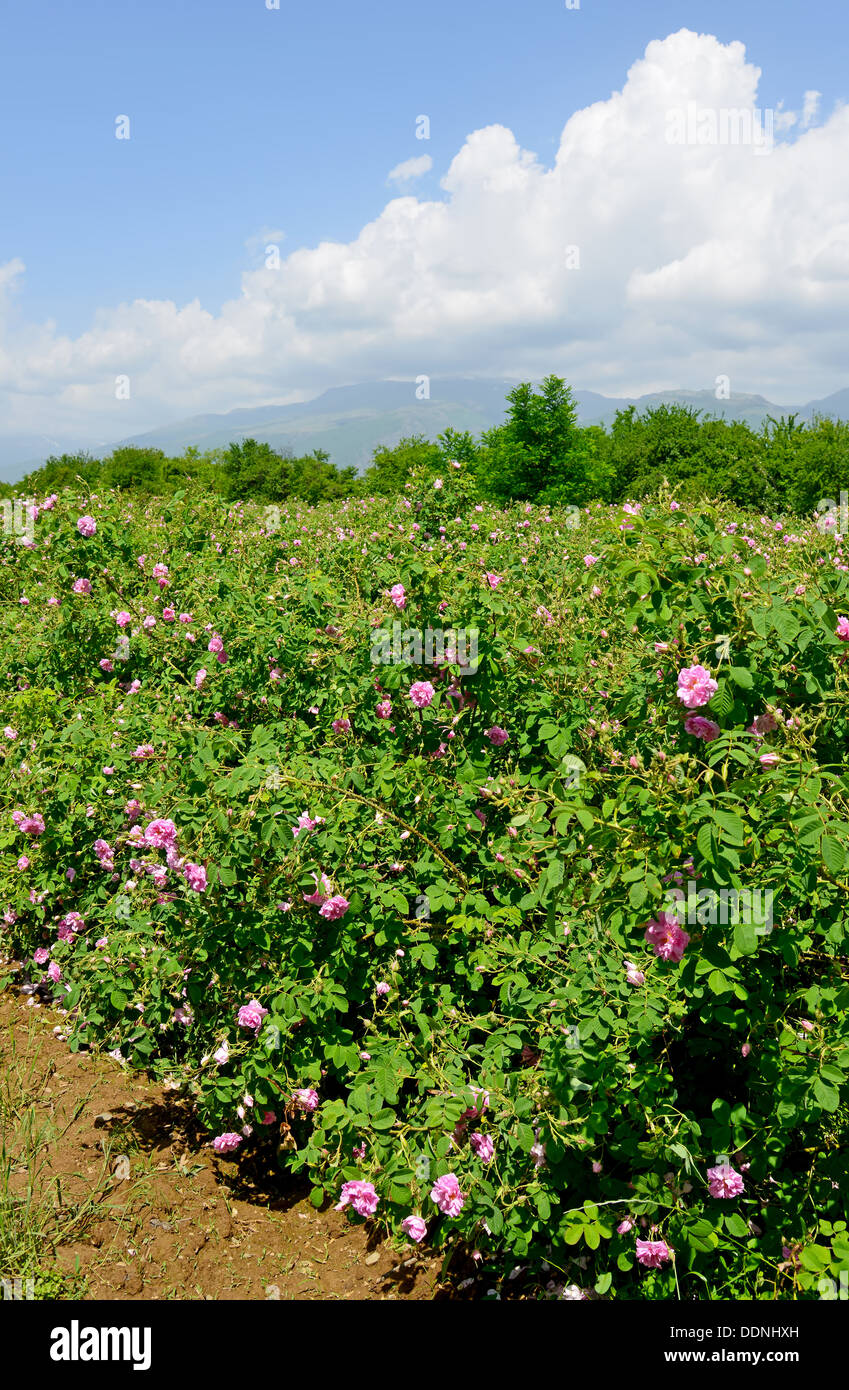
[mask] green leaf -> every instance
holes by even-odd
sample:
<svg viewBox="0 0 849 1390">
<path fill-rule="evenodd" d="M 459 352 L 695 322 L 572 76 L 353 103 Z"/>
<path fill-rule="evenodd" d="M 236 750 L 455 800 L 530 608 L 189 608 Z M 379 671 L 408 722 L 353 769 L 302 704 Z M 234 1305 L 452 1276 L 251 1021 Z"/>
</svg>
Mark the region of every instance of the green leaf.
<svg viewBox="0 0 849 1390">
<path fill-rule="evenodd" d="M 743 844 L 745 837 L 745 826 L 740 816 L 735 813 L 717 808 L 714 812 L 714 820 L 722 829 L 728 839 L 735 844 Z"/>
<path fill-rule="evenodd" d="M 502 1212 L 497 1208 L 492 1208 L 488 1213 L 486 1218 L 488 1226 L 493 1235 L 499 1234 L 503 1228 L 504 1220 Z"/>
<path fill-rule="evenodd" d="M 737 921 L 734 926 L 733 940 L 736 950 L 744 955 L 750 955 L 756 952 L 758 948 L 758 942 L 756 926 L 754 922 Z"/>
<path fill-rule="evenodd" d="M 535 1143 L 534 1131 L 532 1127 L 526 1124 L 520 1123 L 517 1129 L 517 1135 L 520 1146 L 525 1153 L 529 1153 Z"/>
<path fill-rule="evenodd" d="M 697 836 L 697 848 L 702 859 L 710 863 L 714 863 L 716 858 L 717 850 L 716 838 L 713 828 L 710 823 L 706 822 L 700 826 Z"/>
<path fill-rule="evenodd" d="M 728 716 L 732 710 L 734 701 L 728 689 L 727 683 L 723 680 L 721 680 L 717 691 L 710 701 L 710 706 L 711 710 L 718 714 L 720 718 L 724 718 Z"/>
<path fill-rule="evenodd" d="M 840 841 L 831 835 L 824 834 L 821 841 L 821 850 L 824 863 L 831 874 L 835 876 L 842 874 L 846 861 L 846 853 Z"/>
<path fill-rule="evenodd" d="M 698 1219 L 684 1227 L 684 1235 L 690 1245 L 695 1249 L 702 1251 L 709 1251 L 717 1247 L 718 1239 L 711 1223 L 705 1219 Z"/>
<path fill-rule="evenodd" d="M 541 1218 L 547 1221 L 551 1214 L 551 1204 L 546 1192 L 540 1192 L 535 1195 L 534 1199 L 537 1210 Z"/>
<path fill-rule="evenodd" d="M 743 689 L 751 689 L 753 686 L 753 677 L 751 672 L 748 668 L 734 666 L 729 669 L 729 674 L 731 678 L 737 686 Z"/>
<path fill-rule="evenodd" d="M 726 1228 L 732 1236 L 742 1239 L 748 1237 L 750 1233 L 746 1221 L 737 1213 L 732 1213 L 725 1216 L 724 1220 Z"/>
<path fill-rule="evenodd" d="M 827 1248 L 817 1245 L 808 1245 L 801 1252 L 799 1258 L 804 1267 L 815 1272 L 820 1272 L 830 1264 L 830 1253 Z"/>
<path fill-rule="evenodd" d="M 564 864 L 562 859 L 555 859 L 548 862 L 547 875 L 549 885 L 554 887 L 562 884 L 564 876 Z"/>
<path fill-rule="evenodd" d="M 824 1082 L 821 1077 L 817 1075 L 814 1079 L 812 1088 L 814 1095 L 822 1108 L 831 1114 L 837 1110 L 840 1102 L 840 1094 L 838 1090 Z"/>
<path fill-rule="evenodd" d="M 646 886 L 644 882 L 636 882 L 631 885 L 629 892 L 629 902 L 632 908 L 639 909 L 645 902 L 648 895 Z"/>
<path fill-rule="evenodd" d="M 772 625 L 779 636 L 785 644 L 792 644 L 798 635 L 800 628 L 799 622 L 793 613 L 785 607 L 778 607 L 771 610 Z"/>
</svg>

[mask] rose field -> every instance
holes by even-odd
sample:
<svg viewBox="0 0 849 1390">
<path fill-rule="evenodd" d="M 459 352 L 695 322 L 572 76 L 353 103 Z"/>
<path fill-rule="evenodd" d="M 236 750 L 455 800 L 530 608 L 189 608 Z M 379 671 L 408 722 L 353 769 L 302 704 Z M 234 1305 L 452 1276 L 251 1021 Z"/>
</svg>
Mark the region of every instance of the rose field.
<svg viewBox="0 0 849 1390">
<path fill-rule="evenodd" d="M 2 536 L 0 980 L 49 1003 L 67 1049 L 102 1052 L 180 1093 L 204 1128 L 210 1152 L 309 1186 L 313 1205 L 483 1277 L 481 1293 L 509 1270 L 525 1297 L 609 1300 L 808 1300 L 829 1297 L 849 1269 L 846 1180 L 849 977 L 849 565 L 833 526 L 655 491 L 640 502 L 566 507 L 476 501 L 458 465 L 389 496 L 267 508 L 190 488 L 161 499 L 131 491 L 64 488 L 35 502 L 32 539 Z"/>
</svg>

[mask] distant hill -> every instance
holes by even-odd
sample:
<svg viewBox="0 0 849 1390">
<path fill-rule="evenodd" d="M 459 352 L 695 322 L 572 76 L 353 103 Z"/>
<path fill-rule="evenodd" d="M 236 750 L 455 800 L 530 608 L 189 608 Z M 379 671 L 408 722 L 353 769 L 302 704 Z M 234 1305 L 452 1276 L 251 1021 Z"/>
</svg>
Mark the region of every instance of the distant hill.
<svg viewBox="0 0 849 1390">
<path fill-rule="evenodd" d="M 203 450 L 222 447 L 248 436 L 300 454 L 324 448 L 336 465 L 364 469 L 377 445 L 391 446 L 407 435 L 422 434 L 432 439 L 449 426 L 475 433 L 504 421 L 505 395 L 517 381 L 486 378 L 431 378 L 428 400 L 417 400 L 414 382 L 387 381 L 332 388 L 309 402 L 235 409 L 223 414 L 202 414 L 112 443 L 0 433 L 0 478 L 13 482 L 39 466 L 49 454 L 85 450 L 102 457 L 118 443 L 159 448 L 169 454 L 179 454 L 192 444 Z M 671 390 L 621 399 L 582 389 L 574 390 L 581 424 L 611 424 L 617 411 L 633 404 L 640 410 L 666 403 L 679 403 L 712 415 L 744 420 L 756 429 L 769 415 L 776 417 L 794 412 L 808 420 L 817 414 L 849 419 L 849 387 L 802 406 L 779 406 L 758 395 L 732 393 L 729 400 L 717 400 L 713 391 Z"/>
<path fill-rule="evenodd" d="M 0 478 L 6 481 L 14 481 L 40 465 L 48 456 L 70 450 L 72 446 L 70 440 L 50 436 L 33 434 L 10 433 L 0 435 Z"/>
<path fill-rule="evenodd" d="M 592 392 L 579 390 L 574 393 L 579 405 L 579 416 L 582 424 L 611 424 L 618 410 L 634 405 L 639 412 L 665 404 L 679 404 L 701 411 L 706 415 L 745 421 L 756 428 L 770 415 L 777 417 L 791 412 L 795 407 L 779 406 L 768 401 L 763 396 L 732 392 L 728 400 L 718 400 L 713 391 L 670 390 L 626 398 L 611 398 Z"/>
<path fill-rule="evenodd" d="M 279 448 L 290 448 L 296 454 L 325 448 L 336 465 L 365 468 L 378 444 L 392 445 L 405 436 L 420 433 L 433 438 L 449 426 L 476 433 L 504 419 L 506 394 L 515 381 L 433 378 L 430 383 L 430 399 L 417 400 L 414 383 L 387 381 L 365 385 L 331 388 L 316 399 L 305 403 L 234 410 L 222 415 L 202 415 L 122 441 L 129 444 L 161 448 L 167 453 L 178 453 L 193 443 L 201 450 L 225 446 L 232 441 L 251 436 Z"/>
<path fill-rule="evenodd" d="M 821 400 L 811 402 L 802 408 L 800 413 L 806 418 L 810 419 L 815 415 L 825 416 L 834 419 L 849 419 L 849 388 L 844 388 Z"/>
</svg>

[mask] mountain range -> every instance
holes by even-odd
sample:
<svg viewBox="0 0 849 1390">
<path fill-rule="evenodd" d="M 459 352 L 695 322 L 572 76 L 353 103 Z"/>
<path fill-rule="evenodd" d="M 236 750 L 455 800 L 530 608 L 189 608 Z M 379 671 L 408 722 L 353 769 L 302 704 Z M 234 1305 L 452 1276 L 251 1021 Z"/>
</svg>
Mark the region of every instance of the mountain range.
<svg viewBox="0 0 849 1390">
<path fill-rule="evenodd" d="M 0 432 L 0 478 L 14 482 L 40 465 L 48 455 L 85 450 L 98 457 L 106 456 L 118 444 L 158 448 L 169 454 L 179 454 L 192 444 L 203 452 L 250 436 L 299 455 L 324 448 L 336 465 L 365 468 L 378 444 L 391 446 L 404 437 L 420 433 L 432 439 L 449 426 L 475 434 L 503 421 L 506 408 L 505 395 L 516 382 L 494 378 L 431 378 L 429 399 L 418 399 L 414 382 L 388 381 L 331 388 L 308 402 L 234 409 L 226 413 L 197 415 L 126 439 L 108 442 Z M 849 419 L 849 387 L 824 398 L 795 407 L 776 405 L 760 395 L 732 393 L 728 400 L 718 400 L 713 391 L 668 390 L 635 397 L 609 397 L 590 390 L 574 390 L 581 424 L 611 424 L 618 410 L 634 404 L 639 411 L 665 403 L 680 403 L 708 414 L 743 420 L 757 429 L 766 418 L 792 414 L 810 420 L 815 414 Z"/>
</svg>

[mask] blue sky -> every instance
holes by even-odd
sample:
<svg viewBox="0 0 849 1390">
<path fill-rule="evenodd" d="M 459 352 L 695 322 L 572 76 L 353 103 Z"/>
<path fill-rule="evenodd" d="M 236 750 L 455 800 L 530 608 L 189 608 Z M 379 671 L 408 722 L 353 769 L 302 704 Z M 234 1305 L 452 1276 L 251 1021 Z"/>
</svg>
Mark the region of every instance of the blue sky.
<svg viewBox="0 0 849 1390">
<path fill-rule="evenodd" d="M 268 8 L 263 0 L 48 0 L 5 7 L 0 72 L 0 264 L 24 263 L 6 302 L 6 336 L 50 321 L 50 332 L 73 342 L 97 326 L 99 314 L 137 299 L 199 304 L 213 316 L 239 294 L 242 273 L 260 267 L 267 231 L 277 232 L 283 257 L 326 241 L 350 244 L 396 193 L 386 175 L 398 163 L 427 152 L 434 168 L 407 190 L 422 201 L 451 199 L 439 182 L 471 133 L 498 124 L 547 168 L 554 160 L 564 125 L 574 112 L 611 98 L 650 43 L 684 28 L 746 46 L 746 60 L 763 69 L 758 104 L 799 111 L 806 91 L 818 91 L 823 114 L 849 95 L 845 56 L 849 46 L 849 11 L 842 0 L 809 0 L 803 5 L 762 1 L 583 0 L 576 11 L 555 0 L 434 0 L 418 5 L 382 0 L 354 5 L 333 0 Z M 329 367 L 325 377 L 289 371 L 279 390 L 315 390 L 334 377 Z M 431 119 L 431 140 L 415 140 L 415 119 L 424 113 Z M 131 140 L 115 140 L 116 116 L 130 116 Z M 351 370 L 340 360 L 337 377 L 347 381 Z"/>
<path fill-rule="evenodd" d="M 419 191 L 438 197 L 438 175 L 470 131 L 496 121 L 510 127 L 523 146 L 550 160 L 566 116 L 621 87 L 624 73 L 650 40 L 686 27 L 747 43 L 749 59 L 765 69 L 764 105 L 799 102 L 803 88 L 816 86 L 826 101 L 848 94 L 849 6 L 819 0 L 777 5 L 763 0 L 645 3 L 640 0 L 585 0 L 576 12 L 552 0 L 433 0 L 417 5 L 391 0 L 282 2 L 279 12 L 266 10 L 264 0 L 43 0 L 5 7 L 0 116 L 6 136 L 0 143 L 0 261 L 21 255 L 28 269 L 19 307 L 74 334 L 84 331 L 96 307 L 138 296 L 200 301 L 214 311 L 237 290 L 239 272 L 252 263 L 244 242 L 267 228 L 286 231 L 285 251 L 325 239 L 349 240 L 387 201 L 386 173 L 405 158 L 429 152 L 436 167 Z M 115 140 L 114 119 L 122 113 L 132 118 L 130 141 Z M 415 116 L 431 118 L 431 141 L 415 140 Z"/>
</svg>

